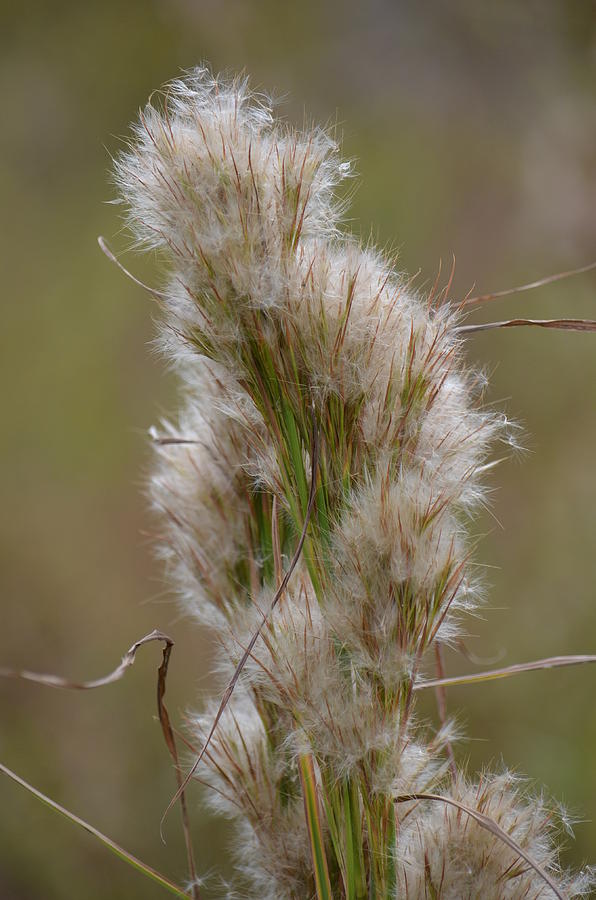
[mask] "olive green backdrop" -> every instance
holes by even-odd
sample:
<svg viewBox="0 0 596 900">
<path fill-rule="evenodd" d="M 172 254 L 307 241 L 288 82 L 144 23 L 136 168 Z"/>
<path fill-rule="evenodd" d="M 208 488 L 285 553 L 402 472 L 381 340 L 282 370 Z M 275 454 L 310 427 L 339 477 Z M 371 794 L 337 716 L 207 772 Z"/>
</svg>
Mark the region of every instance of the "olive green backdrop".
<svg viewBox="0 0 596 900">
<path fill-rule="evenodd" d="M 180 618 L 152 557 L 143 480 L 150 459 L 146 429 L 175 403 L 174 386 L 150 348 L 152 303 L 100 255 L 95 237 L 103 232 L 120 252 L 127 247 L 109 181 L 110 158 L 151 89 L 204 59 L 217 70 L 248 71 L 256 84 L 285 99 L 279 110 L 297 125 L 306 116 L 340 125 L 347 156 L 356 158 L 360 175 L 348 227 L 399 249 L 402 268 L 432 284 L 440 258 L 445 270 L 457 256 L 453 295 L 499 289 L 596 259 L 596 8 L 592 2 L 453 0 L 449 2 L 181 0 L 4 2 L 0 2 L 0 249 L 2 274 L 0 585 L 0 663 L 91 679 L 111 669 L 131 642 L 157 625 L 176 639 L 168 691 L 175 720 L 212 690 L 209 639 Z M 596 651 L 596 336 L 521 330 L 471 337 L 468 351 L 491 375 L 490 398 L 525 426 L 528 454 L 498 467 L 491 511 L 474 524 L 483 538 L 475 559 L 486 566 L 487 609 L 470 627 L 472 652 L 509 663 L 553 654 Z M 177 814 L 169 818 L 163 847 L 157 825 L 175 782 L 155 718 L 154 697 L 158 646 L 147 647 L 123 682 L 91 694 L 68 694 L 17 682 L 0 682 L 0 760 L 175 879 L 184 879 L 184 860 Z M 523 675 L 517 681 L 452 690 L 448 703 L 470 735 L 458 750 L 475 768 L 488 761 L 529 773 L 584 820 L 596 819 L 596 667 Z M 12 900 L 157 899 L 164 894 L 5 778 L 0 780 L 0 897 Z M 596 316 L 596 274 L 495 303 L 487 316 Z M 190 802 L 200 870 L 212 874 L 206 896 L 216 896 L 229 875 L 229 825 L 208 819 L 195 787 Z M 596 824 L 580 823 L 568 859 L 596 861 Z M 126 263 L 144 278 L 153 278 L 148 262 L 129 253 Z M 464 659 L 452 658 L 450 673 L 472 668 Z"/>
</svg>

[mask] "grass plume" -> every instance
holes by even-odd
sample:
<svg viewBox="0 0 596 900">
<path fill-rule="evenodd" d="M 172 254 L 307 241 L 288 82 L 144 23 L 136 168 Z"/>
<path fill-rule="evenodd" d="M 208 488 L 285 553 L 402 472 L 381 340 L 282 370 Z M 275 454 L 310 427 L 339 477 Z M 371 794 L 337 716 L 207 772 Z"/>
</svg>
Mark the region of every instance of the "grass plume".
<svg viewBox="0 0 596 900">
<path fill-rule="evenodd" d="M 449 284 L 424 298 L 395 269 L 395 262 L 343 232 L 337 186 L 351 172 L 331 135 L 315 127 L 300 133 L 274 119 L 268 98 L 252 93 L 245 79 L 226 81 L 201 68 L 170 84 L 141 113 L 129 146 L 119 159 L 114 172 L 127 220 L 138 245 L 157 252 L 164 276 L 158 290 L 144 286 L 160 302 L 160 347 L 181 378 L 182 402 L 177 421 L 162 424 L 150 494 L 162 522 L 161 554 L 186 611 L 211 630 L 219 646 L 219 669 L 227 686 L 222 701 L 195 718 L 196 744 L 203 748 L 190 771 L 213 786 L 212 804 L 238 822 L 238 862 L 254 898 L 462 898 L 577 897 L 588 893 L 591 875 L 561 872 L 552 810 L 542 799 L 528 795 L 509 773 L 469 779 L 452 754 L 453 733 L 439 692 L 441 727 L 434 732 L 416 717 L 416 694 L 433 659 L 441 661 L 441 647 L 461 642 L 463 620 L 480 602 L 480 588 L 470 568 L 469 516 L 487 499 L 483 481 L 495 441 L 513 441 L 506 418 L 482 406 L 478 377 L 462 359 L 464 334 L 489 328 L 525 325 L 592 330 L 595 324 L 582 320 L 513 320 L 477 326 L 462 323 L 467 308 L 500 294 L 450 303 Z M 440 667 L 436 688 L 448 686 Z"/>
</svg>

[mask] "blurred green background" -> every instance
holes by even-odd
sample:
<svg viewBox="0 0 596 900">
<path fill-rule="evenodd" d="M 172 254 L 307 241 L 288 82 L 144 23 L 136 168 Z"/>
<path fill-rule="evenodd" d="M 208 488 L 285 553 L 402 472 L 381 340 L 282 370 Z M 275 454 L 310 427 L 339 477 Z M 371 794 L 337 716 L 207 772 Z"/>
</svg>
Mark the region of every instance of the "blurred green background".
<svg viewBox="0 0 596 900">
<path fill-rule="evenodd" d="M 457 257 L 453 295 L 504 288 L 596 259 L 596 6 L 589 0 L 407 2 L 403 0 L 279 3 L 242 0 L 98 0 L 2 3 L 1 38 L 0 215 L 2 219 L 2 501 L 0 521 L 0 663 L 86 679 L 110 670 L 133 641 L 157 625 L 177 640 L 167 693 L 175 720 L 211 691 L 209 639 L 180 618 L 152 556 L 143 480 L 150 461 L 146 429 L 176 403 L 174 384 L 150 348 L 152 303 L 100 255 L 95 236 L 105 234 L 120 252 L 127 247 L 109 181 L 110 158 L 149 92 L 184 69 L 208 60 L 215 70 L 247 70 L 256 85 L 285 98 L 280 112 L 299 125 L 305 116 L 340 124 L 346 155 L 356 158 L 359 180 L 348 227 L 400 249 L 401 266 L 431 284 L 441 258 L 445 269 Z M 522 330 L 471 337 L 468 352 L 491 376 L 490 398 L 525 426 L 528 455 L 504 463 L 493 476 L 493 509 L 474 524 L 482 539 L 476 559 L 487 566 L 487 608 L 470 627 L 472 652 L 511 663 L 554 654 L 596 652 L 596 336 Z M 168 819 L 166 847 L 159 840 L 158 821 L 175 784 L 154 711 L 155 671 L 160 652 L 146 647 L 124 681 L 96 693 L 68 694 L 18 682 L 0 682 L 0 760 L 175 879 L 183 880 L 185 867 L 177 815 Z M 530 775 L 583 818 L 566 859 L 596 861 L 596 668 L 524 675 L 515 681 L 452 690 L 448 704 L 470 735 L 458 752 L 475 766 L 501 762 Z M 0 781 L 0 897 L 12 900 L 159 899 L 165 894 L 5 778 Z M 488 316 L 596 316 L 596 274 L 495 303 Z M 195 787 L 190 803 L 200 871 L 211 874 L 206 897 L 219 895 L 222 878 L 230 877 L 228 824 L 208 819 Z M 125 262 L 142 277 L 153 278 L 146 261 L 129 253 Z M 449 659 L 450 673 L 471 668 L 463 659 Z"/>
</svg>

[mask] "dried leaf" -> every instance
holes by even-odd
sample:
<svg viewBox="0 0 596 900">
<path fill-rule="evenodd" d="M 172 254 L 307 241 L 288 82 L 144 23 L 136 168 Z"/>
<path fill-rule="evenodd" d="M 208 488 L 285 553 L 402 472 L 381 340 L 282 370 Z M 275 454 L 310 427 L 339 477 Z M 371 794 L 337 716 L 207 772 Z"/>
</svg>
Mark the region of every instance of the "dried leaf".
<svg viewBox="0 0 596 900">
<path fill-rule="evenodd" d="M 503 328 L 527 326 L 532 326 L 544 328 L 584 332 L 596 331 L 596 321 L 584 319 L 570 319 L 572 318 L 542 320 L 532 319 L 523 319 L 519 318 L 494 322 L 478 324 L 459 326 L 454 329 L 457 334 L 466 334 L 485 331 L 499 328 Z"/>
<path fill-rule="evenodd" d="M 120 664 L 109 674 L 99 679 L 82 682 L 77 682 L 59 676 L 37 673 L 26 670 L 16 670 L 0 666 L 0 677 L 20 679 L 29 681 L 50 687 L 72 690 L 91 690 L 111 684 L 121 679 L 127 670 L 133 665 L 138 649 L 149 642 L 157 641 L 164 642 L 168 648 L 173 646 L 173 641 L 166 635 L 158 630 L 154 630 L 134 643 L 124 655 Z"/>
<path fill-rule="evenodd" d="M 509 677 L 526 672 L 561 667 L 578 665 L 596 662 L 596 655 L 576 655 L 574 656 L 558 656 L 510 666 L 468 675 L 434 679 L 414 684 L 413 690 L 418 691 L 430 688 L 444 687 L 480 683 Z"/>
</svg>

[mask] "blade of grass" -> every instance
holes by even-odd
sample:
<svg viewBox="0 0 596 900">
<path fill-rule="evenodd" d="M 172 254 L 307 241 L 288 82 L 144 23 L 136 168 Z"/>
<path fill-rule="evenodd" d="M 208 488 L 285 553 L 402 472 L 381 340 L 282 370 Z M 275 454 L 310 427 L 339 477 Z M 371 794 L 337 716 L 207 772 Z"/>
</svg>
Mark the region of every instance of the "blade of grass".
<svg viewBox="0 0 596 900">
<path fill-rule="evenodd" d="M 414 793 L 395 797 L 395 803 L 409 802 L 421 800 L 426 800 L 443 803 L 455 807 L 468 815 L 481 826 L 503 842 L 528 864 L 548 885 L 559 900 L 566 900 L 554 881 L 542 867 L 536 863 L 528 853 L 489 817 L 453 798 L 431 793 Z"/>
<path fill-rule="evenodd" d="M 352 821 L 352 812 L 350 800 L 350 793 L 347 779 L 345 779 L 342 786 L 343 802 L 343 810 L 345 834 L 345 842 L 346 878 L 347 882 L 346 889 L 346 900 L 357 900 L 356 867 L 356 857 L 354 835 Z"/>
<path fill-rule="evenodd" d="M 394 804 L 392 804 L 389 813 L 386 841 L 386 845 L 388 849 L 387 875 L 386 896 L 392 898 L 396 896 L 397 886 L 397 869 L 395 855 L 395 851 L 397 835 L 397 817 Z"/>
<path fill-rule="evenodd" d="M 345 850 L 341 838 L 342 807 L 337 801 L 337 792 L 325 786 L 322 791 L 322 797 L 329 838 L 336 862 L 343 881 L 346 900 L 353 900 L 354 895 L 350 885 L 348 863 Z"/>
<path fill-rule="evenodd" d="M 522 673 L 560 667 L 579 665 L 596 662 L 596 655 L 578 655 L 574 656 L 558 656 L 510 666 L 468 675 L 434 679 L 413 684 L 413 690 L 418 691 L 430 688 L 441 688 L 459 685 L 474 684 L 506 678 Z"/>
<path fill-rule="evenodd" d="M 176 896 L 183 898 L 189 898 L 192 896 L 150 866 L 139 859 L 87 822 L 65 808 L 31 785 L 6 766 L 0 763 L 0 771 L 36 797 L 40 801 L 92 835 L 122 860 Z"/>
<path fill-rule="evenodd" d="M 350 815 L 349 816 L 353 842 L 355 883 L 356 889 L 356 900 L 364 900 L 367 894 L 366 881 L 366 871 L 363 848 L 364 846 L 364 839 L 362 831 L 362 819 L 360 805 L 358 786 L 355 778 L 349 779 L 347 801 L 349 804 Z"/>
<path fill-rule="evenodd" d="M 302 754 L 299 758 L 299 768 L 307 825 L 309 833 L 317 896 L 317 900 L 332 900 L 333 896 L 331 888 L 320 819 L 313 759 L 311 754 Z"/>
</svg>

